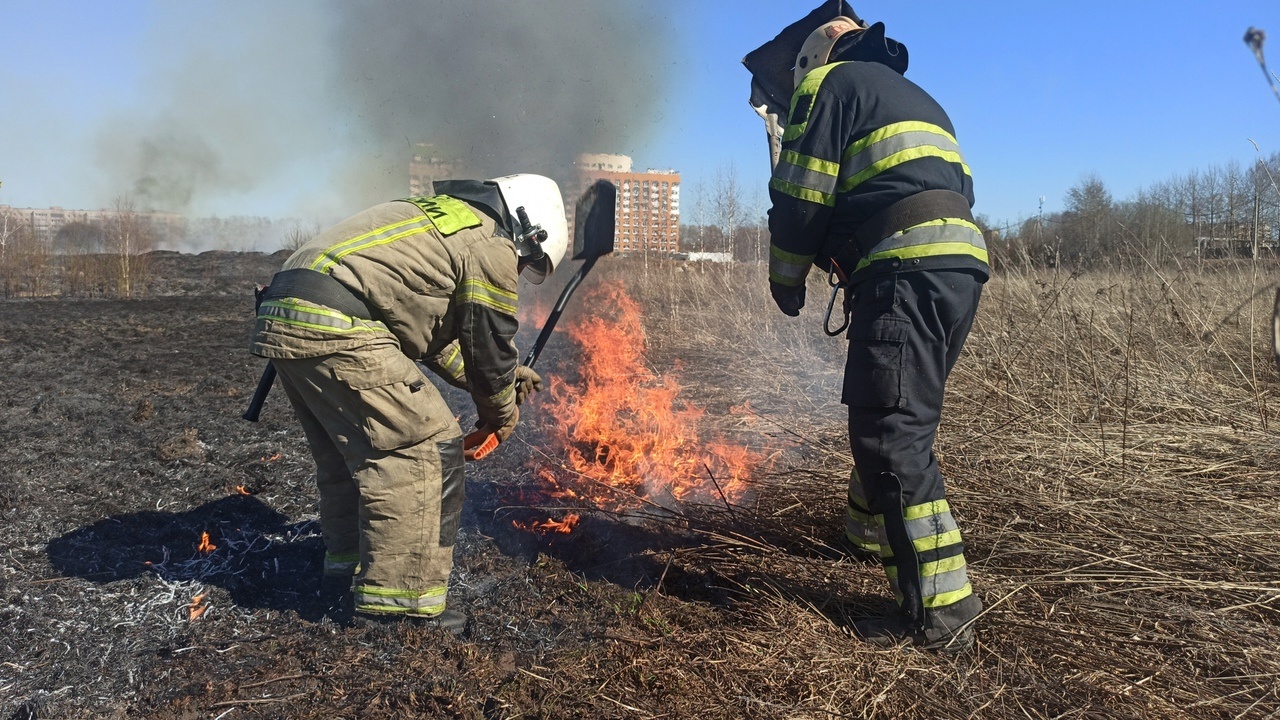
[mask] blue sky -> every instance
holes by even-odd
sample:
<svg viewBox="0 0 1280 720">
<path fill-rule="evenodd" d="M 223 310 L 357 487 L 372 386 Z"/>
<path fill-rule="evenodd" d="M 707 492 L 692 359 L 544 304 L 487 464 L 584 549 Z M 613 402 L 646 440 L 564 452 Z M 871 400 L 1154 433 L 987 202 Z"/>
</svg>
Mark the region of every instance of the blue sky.
<svg viewBox="0 0 1280 720">
<path fill-rule="evenodd" d="M 885 21 L 890 35 L 908 45 L 912 57 L 908 77 L 934 95 L 949 112 L 975 179 L 977 210 L 998 224 L 1033 216 L 1043 195 L 1046 213 L 1061 209 L 1066 191 L 1089 172 L 1101 177 L 1117 199 L 1179 174 L 1229 162 L 1250 163 L 1258 156 L 1251 140 L 1267 155 L 1280 150 L 1280 107 L 1242 38 L 1249 25 L 1272 31 L 1271 61 L 1280 70 L 1280 4 L 1253 0 L 1214 4 L 1194 2 L 1113 2 L 854 2 L 854 9 L 866 19 Z M 107 204 L 103 128 L 151 122 L 157 115 L 142 110 L 158 92 L 200 96 L 199 104 L 180 118 L 209 117 L 211 107 L 231 111 L 251 104 L 258 74 L 229 66 L 223 76 L 216 57 L 256 34 L 276 32 L 226 3 L 96 2 L 0 2 L 0 205 L 90 207 Z M 749 198 L 763 204 L 768 167 L 761 123 L 746 103 L 749 78 L 740 63 L 742 56 L 810 9 L 813 3 L 665 1 L 647 3 L 641 20 L 657 24 L 670 41 L 661 54 L 630 71 L 647 75 L 656 97 L 639 101 L 654 124 L 621 147 L 600 149 L 631 154 L 638 166 L 681 170 L 688 200 L 732 171 Z M 299 199 L 314 196 L 343 198 L 343 188 L 331 186 L 333 156 L 322 148 L 350 129 L 338 120 L 311 117 L 280 124 L 281 154 L 262 177 L 237 177 L 229 190 L 195 204 L 201 211 L 227 215 L 277 215 L 317 212 Z M 301 50 L 272 57 L 298 87 L 318 61 Z M 213 49 L 200 64 L 183 55 L 200 42 Z M 324 207 L 345 212 L 360 209 L 332 199 Z M 501 9 L 505 4 L 478 0 L 473 7 Z M 242 152 L 258 156 L 271 151 L 251 144 Z M 251 112 L 236 121 L 253 123 Z M 287 107 L 273 115 L 287 119 Z"/>
</svg>

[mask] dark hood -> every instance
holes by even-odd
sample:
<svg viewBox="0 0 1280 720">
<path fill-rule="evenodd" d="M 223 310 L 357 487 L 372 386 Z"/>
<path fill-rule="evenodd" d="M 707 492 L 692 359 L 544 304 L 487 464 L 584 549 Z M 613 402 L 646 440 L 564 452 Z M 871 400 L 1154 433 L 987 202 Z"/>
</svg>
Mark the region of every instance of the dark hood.
<svg viewBox="0 0 1280 720">
<path fill-rule="evenodd" d="M 886 36 L 884 22 L 877 22 L 862 32 L 852 33 L 840 39 L 833 50 L 830 61 L 851 61 L 876 62 L 887 66 L 904 76 L 908 66 L 908 52 L 905 45 Z"/>
</svg>

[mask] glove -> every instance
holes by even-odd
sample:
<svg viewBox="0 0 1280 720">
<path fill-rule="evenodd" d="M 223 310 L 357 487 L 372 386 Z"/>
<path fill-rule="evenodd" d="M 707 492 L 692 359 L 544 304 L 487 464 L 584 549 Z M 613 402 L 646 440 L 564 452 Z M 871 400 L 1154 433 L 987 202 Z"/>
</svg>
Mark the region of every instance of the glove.
<svg viewBox="0 0 1280 720">
<path fill-rule="evenodd" d="M 463 445 L 464 451 L 464 458 L 469 461 L 475 461 L 483 459 L 503 442 L 511 436 L 518 422 L 519 414 L 518 409 L 513 408 L 513 413 L 507 423 L 497 428 L 481 421 L 477 422 L 477 429 L 464 437 Z"/>
<path fill-rule="evenodd" d="M 770 282 L 770 292 L 775 302 L 783 313 L 792 317 L 798 316 L 800 309 L 804 307 L 806 287 L 803 283 L 797 286 L 789 286 Z"/>
<path fill-rule="evenodd" d="M 534 393 L 541 391 L 544 387 L 542 378 L 532 368 L 522 365 L 517 365 L 515 372 L 515 392 L 517 405 L 522 405 L 527 398 Z"/>
</svg>

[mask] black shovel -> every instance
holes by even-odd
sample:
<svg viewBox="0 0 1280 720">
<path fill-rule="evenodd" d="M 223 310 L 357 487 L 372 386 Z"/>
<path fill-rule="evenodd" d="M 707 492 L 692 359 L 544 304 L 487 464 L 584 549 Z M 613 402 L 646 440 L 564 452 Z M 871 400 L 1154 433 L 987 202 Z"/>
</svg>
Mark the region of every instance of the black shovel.
<svg viewBox="0 0 1280 720">
<path fill-rule="evenodd" d="M 566 284 L 533 345 L 523 362 L 524 366 L 533 368 L 570 298 L 597 260 L 613 251 L 615 234 L 616 187 L 607 180 L 596 180 L 583 194 L 576 204 L 574 228 L 573 260 L 583 260 L 582 265 Z M 485 428 L 468 434 L 464 439 L 464 456 L 469 460 L 482 460 L 499 444 L 497 435 Z"/>
</svg>

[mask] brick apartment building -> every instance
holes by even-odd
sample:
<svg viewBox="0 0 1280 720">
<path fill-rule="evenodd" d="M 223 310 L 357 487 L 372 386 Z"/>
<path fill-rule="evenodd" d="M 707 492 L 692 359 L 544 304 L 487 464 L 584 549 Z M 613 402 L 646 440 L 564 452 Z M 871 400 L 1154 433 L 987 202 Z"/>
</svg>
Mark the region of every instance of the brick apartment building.
<svg viewBox="0 0 1280 720">
<path fill-rule="evenodd" d="M 648 251 L 668 254 L 680 252 L 679 224 L 680 192 L 680 174 L 673 170 L 648 170 L 634 173 L 631 158 L 624 155 L 600 154 L 584 154 L 579 156 L 569 176 L 555 178 L 563 190 L 568 218 L 572 224 L 575 202 L 587 186 L 599 178 L 613 183 L 619 192 L 615 219 L 616 235 L 615 247 L 618 252 Z M 431 144 L 415 143 L 409 165 L 409 192 L 413 195 L 431 194 L 433 181 L 454 178 L 467 171 L 461 161 L 443 154 Z"/>
<path fill-rule="evenodd" d="M 615 246 L 618 252 L 646 251 L 672 254 L 680 251 L 680 174 L 673 170 L 648 170 L 641 172 L 633 172 L 631 158 L 624 155 L 582 154 L 575 163 L 577 186 L 566 195 L 566 202 L 572 203 L 587 185 L 601 178 L 614 184 L 618 191 L 618 201 L 615 220 L 616 235 Z"/>
</svg>

